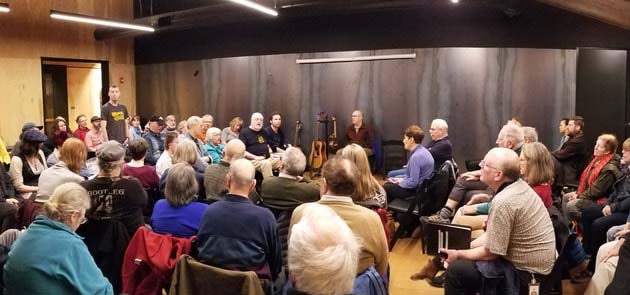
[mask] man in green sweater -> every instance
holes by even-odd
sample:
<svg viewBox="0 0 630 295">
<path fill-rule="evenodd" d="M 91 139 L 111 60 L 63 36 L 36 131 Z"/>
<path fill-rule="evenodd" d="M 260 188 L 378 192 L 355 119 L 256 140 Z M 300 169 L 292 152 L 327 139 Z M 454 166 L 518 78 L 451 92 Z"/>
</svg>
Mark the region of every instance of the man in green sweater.
<svg viewBox="0 0 630 295">
<path fill-rule="evenodd" d="M 292 210 L 303 203 L 319 201 L 319 186 L 309 182 L 302 177 L 306 164 L 306 159 L 302 151 L 298 148 L 290 147 L 283 154 L 280 173 L 277 177 L 273 176 L 265 178 L 262 184 L 261 191 L 261 197 L 263 202 L 267 207 L 280 210 Z"/>
</svg>

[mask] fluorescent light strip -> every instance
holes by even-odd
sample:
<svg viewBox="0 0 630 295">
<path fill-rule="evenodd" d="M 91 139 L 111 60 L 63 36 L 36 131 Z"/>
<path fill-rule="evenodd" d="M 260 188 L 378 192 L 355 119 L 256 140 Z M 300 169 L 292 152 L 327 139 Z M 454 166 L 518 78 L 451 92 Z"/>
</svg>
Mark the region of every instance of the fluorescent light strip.
<svg viewBox="0 0 630 295">
<path fill-rule="evenodd" d="M 278 12 L 277 11 L 261 5 L 251 1 L 247 0 L 228 0 L 230 1 L 259 11 L 272 16 L 278 16 Z"/>
<path fill-rule="evenodd" d="M 10 9 L 8 4 L 4 3 L 0 3 L 0 12 L 2 12 L 6 13 L 10 12 Z"/>
<path fill-rule="evenodd" d="M 331 58 L 309 59 L 297 59 L 296 62 L 298 64 L 303 64 L 326 63 L 350 62 L 367 61 L 382 60 L 405 59 L 416 59 L 416 53 L 411 54 L 403 54 L 387 55 L 365 56 L 358 57 L 338 58 Z"/>
<path fill-rule="evenodd" d="M 156 30 L 152 27 L 148 26 L 122 22 L 112 20 L 77 14 L 62 12 L 51 10 L 50 13 L 50 17 L 56 19 L 92 24 L 104 26 L 120 28 L 136 30 L 149 32 L 153 32 Z"/>
</svg>

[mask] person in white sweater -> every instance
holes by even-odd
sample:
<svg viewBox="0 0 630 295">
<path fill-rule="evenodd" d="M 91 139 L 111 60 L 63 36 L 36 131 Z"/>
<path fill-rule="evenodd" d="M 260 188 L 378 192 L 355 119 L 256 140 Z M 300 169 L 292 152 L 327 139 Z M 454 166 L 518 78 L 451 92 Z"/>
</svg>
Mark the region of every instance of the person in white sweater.
<svg viewBox="0 0 630 295">
<path fill-rule="evenodd" d="M 62 184 L 70 182 L 80 183 L 86 179 L 78 174 L 87 159 L 87 150 L 85 145 L 81 140 L 74 138 L 70 138 L 65 141 L 59 151 L 60 157 L 60 161 L 42 172 L 40 176 L 39 189 L 37 193 L 35 201 L 41 203 L 46 202 L 52 194 L 56 188 Z"/>
</svg>

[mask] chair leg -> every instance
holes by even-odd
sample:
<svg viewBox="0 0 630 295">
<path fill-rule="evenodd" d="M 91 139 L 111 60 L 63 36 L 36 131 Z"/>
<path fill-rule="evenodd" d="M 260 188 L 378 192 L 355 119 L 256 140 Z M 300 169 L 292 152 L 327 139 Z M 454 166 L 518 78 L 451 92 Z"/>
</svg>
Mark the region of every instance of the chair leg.
<svg viewBox="0 0 630 295">
<path fill-rule="evenodd" d="M 391 252 L 393 249 L 402 232 L 403 225 L 401 223 L 398 228 L 392 236 L 391 240 L 389 244 L 389 251 Z"/>
</svg>

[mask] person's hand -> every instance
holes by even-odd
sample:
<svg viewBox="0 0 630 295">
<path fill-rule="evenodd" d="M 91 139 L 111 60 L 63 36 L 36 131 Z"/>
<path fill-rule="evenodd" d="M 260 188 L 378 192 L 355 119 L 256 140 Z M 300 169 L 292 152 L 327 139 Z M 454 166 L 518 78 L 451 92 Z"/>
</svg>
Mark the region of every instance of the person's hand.
<svg viewBox="0 0 630 295">
<path fill-rule="evenodd" d="M 10 199 L 6 199 L 6 203 L 16 206 L 18 206 L 19 202 L 19 201 L 13 198 L 8 198 Z"/>
<path fill-rule="evenodd" d="M 474 195 L 473 195 L 467 204 L 468 205 L 472 205 L 480 203 L 488 202 L 490 201 L 490 197 L 487 194 L 483 193 L 479 193 Z"/>
<path fill-rule="evenodd" d="M 603 211 L 601 211 L 604 216 L 608 216 L 612 214 L 611 210 L 611 206 L 610 205 L 606 205 L 602 210 Z"/>
<path fill-rule="evenodd" d="M 257 155 L 256 160 L 262 161 L 266 159 L 264 156 L 258 156 Z"/>
<path fill-rule="evenodd" d="M 393 177 L 391 177 L 386 180 L 389 182 L 394 184 L 398 184 L 402 181 L 401 180 L 400 178 Z"/>
<path fill-rule="evenodd" d="M 445 266 L 459 259 L 457 250 L 453 250 L 441 248 L 438 252 L 443 253 L 447 255 L 447 257 L 445 261 L 444 262 Z"/>
<path fill-rule="evenodd" d="M 472 215 L 477 213 L 476 206 L 474 205 L 463 205 L 461 209 L 462 215 Z"/>
<path fill-rule="evenodd" d="M 625 235 L 630 232 L 630 229 L 624 229 L 622 230 L 621 230 L 614 234 L 614 237 L 617 238 L 618 238 Z"/>
<path fill-rule="evenodd" d="M 576 199 L 577 199 L 577 193 L 575 192 L 572 192 L 568 193 L 564 196 L 566 197 L 568 201 L 572 201 Z"/>
<path fill-rule="evenodd" d="M 625 240 L 623 239 L 619 239 L 615 244 L 602 259 L 601 262 L 604 263 L 610 258 L 615 257 L 619 255 L 619 251 L 621 246 L 624 242 Z"/>
<path fill-rule="evenodd" d="M 479 176 L 472 172 L 467 172 L 463 174 L 462 173 L 462 177 L 464 177 L 464 179 L 468 181 L 479 180 Z"/>
</svg>

